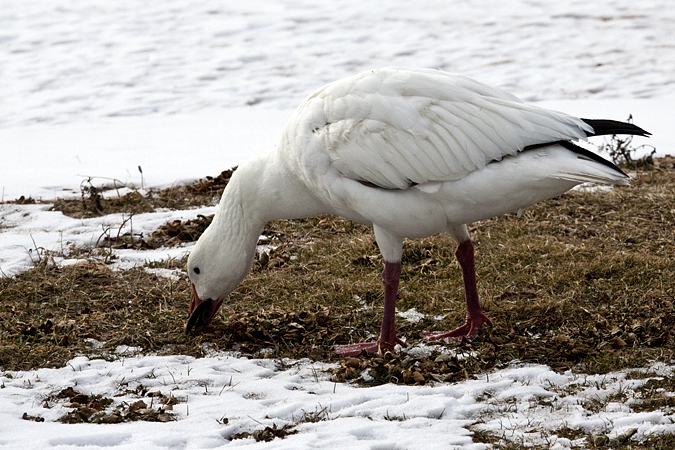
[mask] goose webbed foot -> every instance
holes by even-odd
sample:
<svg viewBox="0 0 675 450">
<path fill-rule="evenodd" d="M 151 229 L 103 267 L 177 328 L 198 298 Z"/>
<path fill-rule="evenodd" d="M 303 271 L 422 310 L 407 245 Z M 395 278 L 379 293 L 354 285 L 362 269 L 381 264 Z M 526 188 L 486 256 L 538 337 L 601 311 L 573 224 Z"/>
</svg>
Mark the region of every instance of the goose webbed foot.
<svg viewBox="0 0 675 450">
<path fill-rule="evenodd" d="M 464 337 L 471 339 L 473 338 L 483 329 L 484 325 L 491 325 L 491 321 L 482 311 L 478 311 L 473 317 L 467 317 L 465 323 L 461 326 L 453 330 L 446 332 L 427 332 L 421 333 L 425 341 L 435 341 L 452 338 L 455 339 L 460 339 Z"/>
<path fill-rule="evenodd" d="M 359 355 L 364 350 L 368 353 L 376 353 L 379 351 L 389 351 L 393 350 L 397 344 L 405 348 L 406 344 L 403 341 L 396 337 L 394 337 L 394 342 L 386 342 L 378 340 L 378 341 L 344 345 L 337 345 L 332 348 L 338 354 L 342 356 L 351 356 L 351 357 Z"/>
</svg>

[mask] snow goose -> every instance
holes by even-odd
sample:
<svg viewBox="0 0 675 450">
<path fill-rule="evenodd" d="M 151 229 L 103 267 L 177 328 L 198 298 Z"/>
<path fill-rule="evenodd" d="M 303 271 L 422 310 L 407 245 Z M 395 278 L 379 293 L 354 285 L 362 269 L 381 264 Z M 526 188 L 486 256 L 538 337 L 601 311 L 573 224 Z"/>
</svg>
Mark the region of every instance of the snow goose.
<svg viewBox="0 0 675 450">
<path fill-rule="evenodd" d="M 454 331 L 429 333 L 429 340 L 474 335 L 490 321 L 480 308 L 476 285 L 473 247 L 466 224 L 514 211 L 561 194 L 583 182 L 628 185 L 628 176 L 612 163 L 570 142 L 590 136 L 613 134 L 649 135 L 644 130 L 631 124 L 607 120 L 588 120 L 526 104 L 515 96 L 465 77 L 434 70 L 392 67 L 369 71 L 329 84 L 310 95 L 291 116 L 276 148 L 239 166 L 226 187 L 213 220 L 188 257 L 187 271 L 193 287 L 186 331 L 208 324 L 228 294 L 234 290 L 252 266 L 258 238 L 269 220 L 304 218 L 326 213 L 336 214 L 374 227 L 375 238 L 384 259 L 384 313 L 378 341 L 337 346 L 335 351 L 346 356 L 404 343 L 396 335 L 395 308 L 401 266 L 403 238 L 419 238 L 446 232 L 459 244 L 455 254 L 462 268 L 467 304 L 467 321 Z"/>
</svg>

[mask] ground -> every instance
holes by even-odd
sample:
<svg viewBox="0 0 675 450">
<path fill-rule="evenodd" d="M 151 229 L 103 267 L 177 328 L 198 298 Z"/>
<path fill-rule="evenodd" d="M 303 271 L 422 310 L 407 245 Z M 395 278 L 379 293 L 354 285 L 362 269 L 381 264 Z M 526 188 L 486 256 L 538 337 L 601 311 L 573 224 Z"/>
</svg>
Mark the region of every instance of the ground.
<svg viewBox="0 0 675 450">
<path fill-rule="evenodd" d="M 389 353 L 341 359 L 330 350 L 333 345 L 362 341 L 377 333 L 382 310 L 381 259 L 371 229 L 331 215 L 304 220 L 271 222 L 260 242 L 273 248 L 269 253 L 260 252 L 250 274 L 226 302 L 210 326 L 197 335 L 184 333 L 189 293 L 184 260 L 170 260 L 122 271 L 109 269 L 116 248 L 152 248 L 195 240 L 212 218 L 203 216 L 191 221 L 168 223 L 151 235 L 117 235 L 101 241 L 98 248 L 69 249 L 81 261 L 68 267 L 53 263 L 54 254 L 42 253 L 34 269 L 14 277 L 0 279 L 0 366 L 7 371 L 62 366 L 77 355 L 113 357 L 121 344 L 161 355 L 180 354 L 200 357 L 215 350 L 235 350 L 244 354 L 274 359 L 307 357 L 321 362 L 339 362 L 330 375 L 334 381 L 371 385 L 386 383 L 419 384 L 460 381 L 507 366 L 513 361 L 544 364 L 561 373 L 570 369 L 578 373 L 599 374 L 672 360 L 675 347 L 673 305 L 675 291 L 672 232 L 675 226 L 675 158 L 665 157 L 633 173 L 632 186 L 609 189 L 579 189 L 525 210 L 520 218 L 513 214 L 470 225 L 475 246 L 479 291 L 485 310 L 494 324 L 473 340 L 453 341 L 428 354 Z M 419 321 L 398 318 L 399 332 L 411 348 L 420 344 L 422 331 L 451 329 L 462 323 L 465 313 L 461 273 L 453 255 L 456 245 L 445 235 L 405 242 L 398 311 L 419 312 Z M 89 189 L 81 199 L 56 201 L 55 207 L 74 217 L 124 211 L 130 214 L 160 208 L 201 205 L 220 193 L 231 172 L 184 187 L 106 198 Z M 673 408 L 672 397 L 661 394 L 672 391 L 673 377 L 650 382 L 641 392 L 641 409 Z M 485 431 L 476 437 L 500 445 L 499 437 Z M 171 277 L 160 276 L 155 269 L 164 269 Z"/>
</svg>

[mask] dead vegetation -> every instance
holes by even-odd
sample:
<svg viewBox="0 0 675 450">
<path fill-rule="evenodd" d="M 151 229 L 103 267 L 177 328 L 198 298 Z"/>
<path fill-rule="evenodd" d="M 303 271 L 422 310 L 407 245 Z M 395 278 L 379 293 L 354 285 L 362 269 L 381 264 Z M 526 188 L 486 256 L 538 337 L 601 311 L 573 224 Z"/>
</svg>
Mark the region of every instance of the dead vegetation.
<svg viewBox="0 0 675 450">
<path fill-rule="evenodd" d="M 532 414 L 531 421 L 515 423 L 511 426 L 505 426 L 501 432 L 489 431 L 481 426 L 492 417 L 489 412 L 470 427 L 473 434 L 473 441 L 490 444 L 491 448 L 499 450 L 524 449 L 546 450 L 552 448 L 559 448 L 561 439 L 568 439 L 573 442 L 562 446 L 583 449 L 648 450 L 656 449 L 661 450 L 671 449 L 675 443 L 675 435 L 669 433 L 645 435 L 638 439 L 636 435 L 640 428 L 632 427 L 619 434 L 612 433 L 613 427 L 609 425 L 591 432 L 587 429 L 565 426 L 553 429 L 543 426 L 540 420 L 536 420 L 536 413 Z M 581 404 L 588 414 L 600 414 L 604 412 L 611 412 L 613 401 L 627 404 L 634 413 L 658 411 L 669 415 L 674 411 L 672 394 L 675 387 L 675 378 L 671 375 L 659 375 L 649 370 L 636 370 L 627 372 L 628 379 L 648 379 L 645 383 L 633 388 L 622 389 L 605 398 L 591 397 Z M 569 404 L 564 401 L 564 392 L 560 395 L 549 399 L 540 398 L 535 401 L 536 406 L 530 405 L 539 410 L 549 412 L 568 408 Z M 488 400 L 495 411 L 518 408 L 505 399 L 492 398 Z M 602 383 L 583 381 L 575 387 L 578 391 L 587 388 L 603 388 Z"/>
<path fill-rule="evenodd" d="M 606 152 L 615 164 L 628 168 L 632 170 L 636 169 L 649 168 L 654 165 L 654 157 L 656 150 L 653 146 L 646 144 L 636 147 L 632 144 L 634 136 L 630 135 L 612 135 L 609 139 L 599 146 L 598 151 L 601 153 Z M 633 124 L 633 118 L 631 113 L 625 122 Z M 635 158 L 637 153 L 645 153 L 640 157 Z M 651 149 L 648 154 L 643 152 Z"/>
<path fill-rule="evenodd" d="M 107 214 L 118 213 L 135 214 L 155 211 L 160 208 L 175 209 L 182 209 L 213 204 L 218 201 L 219 197 L 236 167 L 214 177 L 208 176 L 194 183 L 160 190 L 150 189 L 143 194 L 137 189 L 132 189 L 128 192 L 121 191 L 125 186 L 120 182 L 98 186 L 92 183 L 92 178 L 85 179 L 80 185 L 81 198 L 56 199 L 52 208 L 74 218 L 95 217 Z M 23 198 L 19 199 L 24 203 L 36 201 Z"/>
<path fill-rule="evenodd" d="M 257 429 L 251 432 L 247 431 L 236 433 L 230 437 L 232 440 L 237 439 L 245 439 L 252 438 L 257 442 L 268 442 L 278 438 L 282 439 L 290 435 L 298 433 L 297 427 L 302 424 L 307 423 L 315 423 L 331 419 L 326 407 L 311 412 L 305 411 L 299 417 L 292 419 L 294 420 L 279 427 L 275 422 L 272 426 L 266 426 L 261 429 Z M 223 418 L 220 423 L 228 423 L 228 418 Z"/>
<path fill-rule="evenodd" d="M 260 243 L 274 245 L 270 253 L 260 253 L 250 274 L 228 300 L 210 326 L 201 335 L 184 335 L 189 291 L 183 260 L 149 264 L 175 271 L 178 280 L 158 276 L 142 267 L 126 271 L 112 271 L 93 250 L 86 261 L 58 268 L 45 254 L 32 270 L 12 278 L 0 278 L 0 368 L 5 371 L 63 366 L 76 355 L 116 359 L 118 346 L 137 347 L 148 353 L 202 356 L 217 350 L 233 350 L 261 357 L 288 357 L 340 362 L 330 375 L 335 382 L 418 384 L 459 381 L 515 361 L 546 364 L 556 370 L 600 373 L 645 365 L 653 361 L 672 363 L 674 354 L 675 250 L 675 158 L 657 159 L 634 175 L 631 187 L 602 190 L 576 190 L 528 209 L 519 219 L 513 214 L 472 225 L 479 290 L 486 311 L 494 324 L 473 341 L 454 341 L 429 354 L 390 353 L 339 359 L 331 350 L 332 345 L 363 341 L 377 333 L 382 312 L 381 257 L 370 228 L 333 216 L 268 223 Z M 454 257 L 455 243 L 443 235 L 405 242 L 398 311 L 414 308 L 425 317 L 415 323 L 398 318 L 399 333 L 412 347 L 421 342 L 420 332 L 452 329 L 464 321 L 465 305 L 461 272 Z M 100 198 L 101 213 L 120 212 L 127 214 L 158 208 L 206 205 L 219 196 L 231 173 L 224 172 L 221 176 L 140 197 L 133 192 L 114 200 Z M 128 420 L 173 420 L 169 410 L 139 402 L 114 408 L 107 398 L 89 398 L 76 392 L 54 401 L 69 401 L 73 409 L 62 421 L 111 423 Z M 115 248 L 153 248 L 197 240 L 212 218 L 200 216 L 192 220 L 167 223 L 150 236 L 111 236 L 99 243 L 105 252 Z M 672 435 L 653 436 L 638 444 L 629 439 L 616 443 L 603 435 L 585 435 L 579 430 L 556 430 L 557 436 L 585 440 L 590 448 L 671 448 Z M 672 398 L 662 392 L 672 392 L 672 379 L 649 381 L 630 405 L 636 412 L 675 408 Z M 265 441 L 295 433 L 294 425 L 249 431 L 233 437 Z M 66 213 L 81 218 L 93 213 L 92 202 L 80 199 L 56 203 Z M 474 441 L 490 443 L 496 448 L 521 448 L 498 437 L 475 429 Z"/>
<path fill-rule="evenodd" d="M 70 387 L 66 388 L 43 399 L 43 407 L 48 409 L 60 403 L 71 409 L 56 420 L 67 424 L 83 423 L 108 424 L 135 421 L 166 422 L 176 420 L 176 416 L 172 412 L 174 405 L 180 402 L 176 397 L 163 395 L 160 391 L 149 392 L 142 385 L 138 385 L 133 391 L 128 390 L 115 396 L 129 396 L 140 398 L 146 397 L 150 400 L 140 399 L 134 402 L 117 402 L 112 398 L 101 395 L 87 395 Z M 40 416 L 35 416 L 24 413 L 21 419 L 38 422 L 44 422 L 44 418 Z"/>
<path fill-rule="evenodd" d="M 588 192 L 579 189 L 529 209 L 519 218 L 512 214 L 473 225 L 471 231 L 475 243 L 480 294 L 494 325 L 473 341 L 457 341 L 444 345 L 468 356 L 458 359 L 439 353 L 417 357 L 393 354 L 344 359 L 332 377 L 337 381 L 355 379 L 365 383 L 422 383 L 459 380 L 515 360 L 547 364 L 558 370 L 572 369 L 595 373 L 642 365 L 651 360 L 670 361 L 673 355 L 673 303 L 675 295 L 673 227 L 675 223 L 675 161 L 671 158 L 657 160 L 652 168 L 635 176 L 632 187 Z M 263 238 L 277 246 L 269 255 L 261 254 L 248 277 L 232 295 L 210 327 L 200 336 L 185 335 L 183 329 L 189 295 L 186 278 L 176 281 L 149 273 L 143 268 L 115 272 L 96 259 L 67 267 L 57 267 L 45 260 L 30 272 L 0 280 L 0 366 L 6 370 L 61 366 L 76 354 L 113 357 L 116 346 L 127 345 L 162 354 L 177 353 L 201 356 L 208 350 L 233 350 L 272 357 L 306 357 L 329 361 L 336 360 L 331 345 L 365 340 L 378 331 L 382 305 L 381 260 L 371 229 L 331 215 L 302 220 L 270 222 Z M 445 235 L 405 242 L 399 312 L 414 308 L 426 316 L 418 324 L 398 319 L 400 334 L 412 345 L 420 341 L 421 331 L 450 329 L 463 322 L 465 310 L 461 273 L 453 255 L 455 244 Z M 157 232 L 163 245 L 197 238 L 210 219 L 202 216 L 194 221 L 169 223 Z M 163 196 L 176 198 L 194 191 L 215 195 L 208 180 Z M 183 270 L 183 261 L 168 261 L 165 268 Z"/>
</svg>

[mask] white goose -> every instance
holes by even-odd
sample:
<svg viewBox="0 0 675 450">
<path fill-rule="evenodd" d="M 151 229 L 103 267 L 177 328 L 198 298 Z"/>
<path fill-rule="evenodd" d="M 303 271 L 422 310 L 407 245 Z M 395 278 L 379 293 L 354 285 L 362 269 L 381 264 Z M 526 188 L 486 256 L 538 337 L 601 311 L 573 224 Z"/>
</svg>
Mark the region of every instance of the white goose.
<svg viewBox="0 0 675 450">
<path fill-rule="evenodd" d="M 248 273 L 254 259 L 257 241 L 268 220 L 312 217 L 324 213 L 336 214 L 371 226 L 384 259 L 384 313 L 379 339 L 375 342 L 337 346 L 335 351 L 346 356 L 404 343 L 396 336 L 395 313 L 403 239 L 425 237 L 446 231 L 458 244 L 456 255 L 463 271 L 467 306 L 467 322 L 453 331 L 429 333 L 429 339 L 475 335 L 489 320 L 482 312 L 477 294 L 473 248 L 466 224 L 510 212 L 559 195 L 583 182 L 628 185 L 628 177 L 614 164 L 568 141 L 604 134 L 650 134 L 635 125 L 615 121 L 582 119 L 523 103 L 515 96 L 465 77 L 434 70 L 391 67 L 366 72 L 329 84 L 309 96 L 293 113 L 276 148 L 243 164 L 236 170 L 224 192 L 213 221 L 197 243 L 188 260 L 187 271 L 193 287 L 186 331 L 208 324 L 224 300 Z"/>
</svg>

